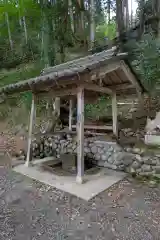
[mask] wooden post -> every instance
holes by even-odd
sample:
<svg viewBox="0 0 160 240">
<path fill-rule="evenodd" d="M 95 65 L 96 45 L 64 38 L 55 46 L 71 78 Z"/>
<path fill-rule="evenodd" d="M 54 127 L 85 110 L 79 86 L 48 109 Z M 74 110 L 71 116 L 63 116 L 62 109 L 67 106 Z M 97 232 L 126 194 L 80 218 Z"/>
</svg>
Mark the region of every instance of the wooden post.
<svg viewBox="0 0 160 240">
<path fill-rule="evenodd" d="M 72 131 L 72 127 L 73 113 L 73 99 L 70 99 L 69 104 L 69 131 Z"/>
<path fill-rule="evenodd" d="M 55 105 L 54 103 L 55 111 L 55 113 L 56 111 L 59 117 L 60 115 L 60 97 L 56 97 L 55 100 Z"/>
<path fill-rule="evenodd" d="M 77 145 L 78 143 L 77 150 L 77 176 L 76 181 L 81 184 L 83 183 L 84 171 L 84 88 L 79 88 L 79 90 L 77 96 Z"/>
<path fill-rule="evenodd" d="M 117 114 L 117 106 L 116 93 L 113 93 L 112 98 L 112 120 L 113 128 L 113 132 L 116 137 L 118 137 L 118 129 Z"/>
<path fill-rule="evenodd" d="M 36 115 L 35 112 L 35 97 L 33 93 L 32 96 L 32 103 L 31 107 L 30 120 L 29 128 L 28 141 L 27 157 L 25 164 L 28 168 L 30 162 L 32 159 L 32 135 L 34 123 Z"/>
</svg>

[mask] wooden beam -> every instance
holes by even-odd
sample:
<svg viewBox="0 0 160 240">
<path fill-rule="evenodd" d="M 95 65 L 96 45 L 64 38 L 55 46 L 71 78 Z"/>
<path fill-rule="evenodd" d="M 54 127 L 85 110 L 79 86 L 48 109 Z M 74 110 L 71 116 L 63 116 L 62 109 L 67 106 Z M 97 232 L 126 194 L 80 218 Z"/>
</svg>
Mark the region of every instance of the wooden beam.
<svg viewBox="0 0 160 240">
<path fill-rule="evenodd" d="M 32 135 L 34 124 L 35 119 L 36 115 L 35 116 L 36 111 L 34 110 L 36 110 L 35 105 L 35 96 L 36 95 L 32 94 L 32 102 L 31 106 L 30 121 L 29 128 L 28 141 L 27 156 L 25 164 L 28 167 L 30 163 L 30 162 L 32 159 Z"/>
<path fill-rule="evenodd" d="M 111 88 L 113 91 L 124 90 L 128 89 L 132 89 L 135 87 L 131 84 L 133 83 L 126 83 L 122 84 L 118 84 L 114 86 L 111 86 Z"/>
<path fill-rule="evenodd" d="M 41 96 L 42 97 L 49 97 L 47 98 L 53 97 L 51 98 L 55 97 L 54 98 L 58 97 L 69 96 L 76 95 L 77 93 L 77 86 L 75 87 L 70 87 L 72 86 L 64 88 L 57 90 L 52 90 L 52 89 L 45 92 L 38 93 L 37 95 Z"/>
<path fill-rule="evenodd" d="M 66 126 L 66 131 L 65 129 L 58 131 L 54 132 L 51 134 L 44 134 L 38 133 L 33 136 L 38 137 L 44 136 L 51 137 L 52 137 L 58 134 L 63 134 L 61 133 L 67 134 L 65 133 L 71 134 L 75 134 L 78 132 L 74 130 L 70 131 L 69 130 Z M 88 136 L 88 135 L 92 134 L 90 135 L 97 136 L 106 136 L 107 134 L 108 133 L 104 133 L 90 132 L 92 131 L 88 132 L 89 131 L 85 132 L 84 131 L 84 135 Z"/>
<path fill-rule="evenodd" d="M 60 97 L 56 97 L 55 100 L 54 105 L 54 109 L 57 114 L 57 116 L 60 116 Z"/>
<path fill-rule="evenodd" d="M 112 95 L 113 91 L 110 89 L 106 87 L 101 87 L 95 84 L 89 83 L 84 83 L 82 86 L 85 88 L 83 89 L 92 90 L 90 91 L 100 92 L 106 94 Z"/>
<path fill-rule="evenodd" d="M 76 179 L 77 183 L 83 184 L 84 170 L 84 88 L 80 87 L 78 91 L 77 98 L 77 133 L 77 145 L 78 143 L 77 150 L 77 175 Z"/>
<path fill-rule="evenodd" d="M 88 129 L 99 130 L 111 130 L 114 128 L 111 126 L 103 126 L 89 125 L 84 125 L 84 129 Z M 72 125 L 72 129 L 76 128 L 76 125 Z"/>
<path fill-rule="evenodd" d="M 117 138 L 118 136 L 118 126 L 117 117 L 118 113 L 117 110 L 117 103 L 116 94 L 115 92 L 112 96 L 112 119 L 113 123 L 112 121 L 113 125 L 113 133 Z"/>
<path fill-rule="evenodd" d="M 116 61 L 118 62 L 111 63 L 99 68 L 98 68 L 91 73 L 91 80 L 94 80 L 98 77 L 96 76 L 98 71 L 99 78 L 101 78 L 105 76 L 107 74 L 114 71 L 118 70 L 120 67 L 120 61 Z"/>
<path fill-rule="evenodd" d="M 69 102 L 69 131 L 72 131 L 72 127 L 73 113 L 73 99 L 70 99 Z"/>
<path fill-rule="evenodd" d="M 43 93 L 45 92 L 38 94 L 38 95 L 42 97 L 43 97 L 43 96 L 47 98 L 48 97 L 59 97 L 68 96 L 72 96 L 76 95 L 78 91 L 78 87 L 70 88 L 72 87 L 67 87 L 66 89 L 56 90 L 55 91 L 51 90 L 49 92 Z M 90 83 L 78 82 L 80 83 L 76 83 L 78 84 L 83 88 L 84 88 L 91 91 L 100 92 L 102 93 L 111 95 L 113 92 L 112 90 L 106 87 L 101 87 L 95 84 Z"/>
<path fill-rule="evenodd" d="M 59 97 L 76 95 L 77 93 L 77 87 L 71 88 L 73 87 L 68 87 L 65 89 L 63 88 L 62 90 L 54 91 L 52 93 L 53 95 Z"/>
<path fill-rule="evenodd" d="M 131 71 L 127 64 L 124 64 L 126 63 L 122 60 L 121 62 L 120 60 L 120 64 L 121 68 L 124 72 L 128 79 L 133 85 L 136 89 L 137 91 L 141 93 L 142 91 L 141 87 L 138 82 L 136 78 L 132 72 Z"/>
</svg>

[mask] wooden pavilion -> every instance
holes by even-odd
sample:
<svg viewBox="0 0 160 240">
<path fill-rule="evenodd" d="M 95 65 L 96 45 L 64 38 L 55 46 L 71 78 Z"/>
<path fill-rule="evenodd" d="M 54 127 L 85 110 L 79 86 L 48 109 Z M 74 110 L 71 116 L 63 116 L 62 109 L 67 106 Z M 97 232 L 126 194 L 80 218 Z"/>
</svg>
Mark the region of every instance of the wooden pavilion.
<svg viewBox="0 0 160 240">
<path fill-rule="evenodd" d="M 62 64 L 44 69 L 41 75 L 37 77 L 24 81 L 19 82 L 15 84 L 11 84 L 0 89 L 0 94 L 10 94 L 28 91 L 32 91 L 32 104 L 31 109 L 28 142 L 28 149 L 27 153 L 26 166 L 29 165 L 31 158 L 31 154 L 32 134 L 35 116 L 36 107 L 35 104 L 35 99 L 37 95 L 42 97 L 46 95 L 56 99 L 56 110 L 60 109 L 60 98 L 66 97 L 70 97 L 69 126 L 70 131 L 72 128 L 72 108 L 73 104 L 72 97 L 77 95 L 77 139 L 78 143 L 77 154 L 77 182 L 82 184 L 84 173 L 84 98 L 84 91 L 87 98 L 93 92 L 110 95 L 112 99 L 112 123 L 113 134 L 117 136 L 118 134 L 117 119 L 117 102 L 116 98 L 117 94 L 122 94 L 129 93 L 130 90 L 135 90 L 140 98 L 143 89 L 140 83 L 128 65 L 125 63 L 126 53 L 120 53 L 115 56 L 113 47 L 112 49 L 82 58 L 78 59 Z"/>
</svg>

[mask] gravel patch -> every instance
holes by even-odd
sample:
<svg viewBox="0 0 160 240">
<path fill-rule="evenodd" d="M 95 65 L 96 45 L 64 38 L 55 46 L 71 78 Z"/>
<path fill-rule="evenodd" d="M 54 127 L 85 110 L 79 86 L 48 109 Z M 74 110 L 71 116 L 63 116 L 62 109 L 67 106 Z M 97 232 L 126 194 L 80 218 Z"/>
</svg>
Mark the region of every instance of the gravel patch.
<svg viewBox="0 0 160 240">
<path fill-rule="evenodd" d="M 51 240 L 55 239 L 62 240 L 66 239 L 73 240 L 122 240 L 158 240 L 160 235 L 160 187 L 152 188 L 145 184 L 140 183 L 130 179 L 126 179 L 115 185 L 88 202 L 77 198 L 73 196 L 51 187 L 32 180 L 28 178 L 4 168 L 0 168 L 0 240 Z"/>
</svg>

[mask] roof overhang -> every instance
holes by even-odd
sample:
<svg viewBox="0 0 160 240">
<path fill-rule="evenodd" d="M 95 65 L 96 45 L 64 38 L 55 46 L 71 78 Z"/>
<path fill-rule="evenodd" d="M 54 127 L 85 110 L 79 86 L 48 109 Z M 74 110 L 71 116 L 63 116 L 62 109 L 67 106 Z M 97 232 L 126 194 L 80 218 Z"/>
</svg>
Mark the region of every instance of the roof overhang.
<svg viewBox="0 0 160 240">
<path fill-rule="evenodd" d="M 85 88 L 88 90 L 95 91 L 96 89 L 94 87 L 106 87 L 108 94 L 114 91 L 121 91 L 125 88 L 126 89 L 134 88 L 138 91 L 143 91 L 138 81 L 124 60 L 128 54 L 124 53 L 119 54 L 116 56 L 114 56 L 114 52 L 111 48 L 111 50 L 105 51 L 82 58 L 74 60 L 69 62 L 45 69 L 41 75 L 37 77 L 31 79 L 6 86 L 0 89 L 0 94 L 10 94 L 31 91 L 36 94 L 39 94 L 51 92 L 52 96 L 63 95 L 63 93 L 68 91 L 71 89 L 76 89 L 80 85 L 84 84 Z M 92 84 L 93 88 L 91 89 L 87 89 L 87 84 Z"/>
</svg>

